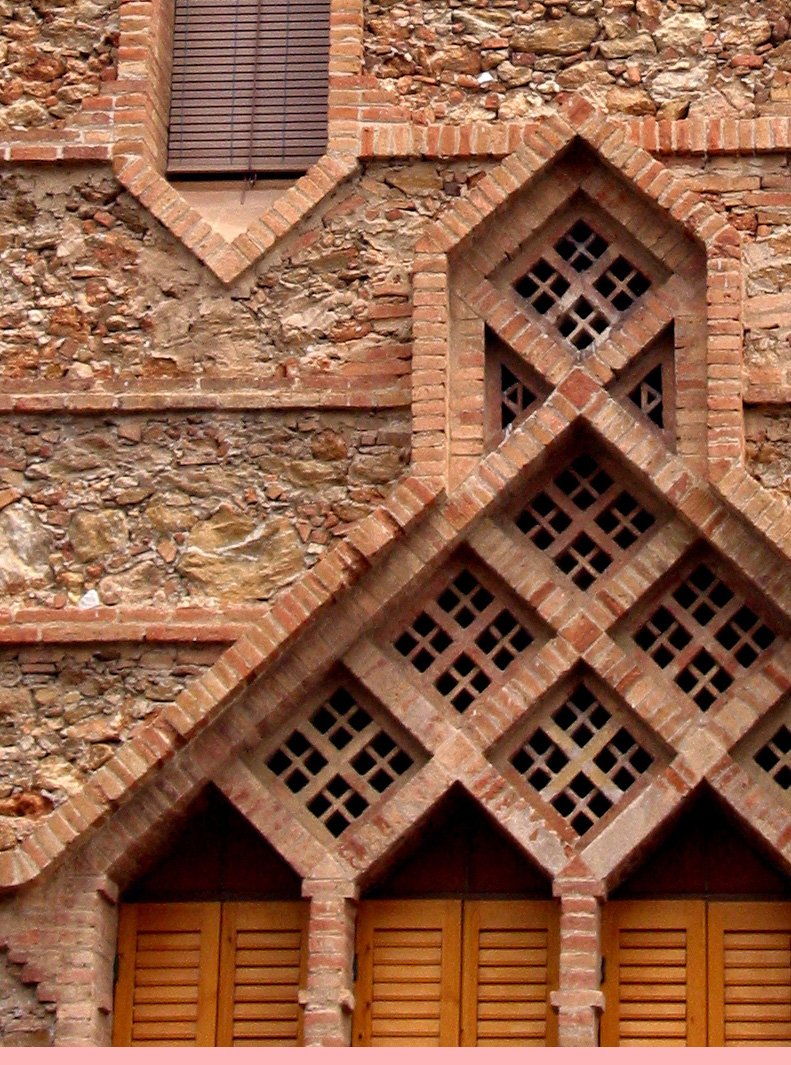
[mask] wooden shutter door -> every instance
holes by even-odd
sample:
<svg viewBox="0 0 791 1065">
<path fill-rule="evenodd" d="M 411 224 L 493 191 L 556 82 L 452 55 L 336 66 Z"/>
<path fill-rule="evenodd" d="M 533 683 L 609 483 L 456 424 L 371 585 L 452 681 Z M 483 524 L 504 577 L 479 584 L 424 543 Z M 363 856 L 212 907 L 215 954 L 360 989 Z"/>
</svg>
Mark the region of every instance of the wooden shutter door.
<svg viewBox="0 0 791 1065">
<path fill-rule="evenodd" d="M 461 949 L 461 903 L 457 901 L 426 901 L 400 900 L 363 902 L 358 915 L 357 952 L 358 973 L 353 1045 L 364 1046 L 458 1046 Z"/>
<path fill-rule="evenodd" d="M 217 1046 L 299 1046 L 302 1038 L 302 1010 L 298 1001 L 298 994 L 305 981 L 308 905 L 302 902 L 224 903 L 222 921 Z"/>
<path fill-rule="evenodd" d="M 554 1045 L 556 1041 L 556 1024 L 554 1012 L 549 1006 L 549 991 L 556 986 L 559 947 L 557 905 L 551 902 L 499 901 L 495 902 L 468 902 L 464 904 L 461 1046 L 537 1046 Z"/>
<path fill-rule="evenodd" d="M 605 1005 L 601 1026 L 601 1045 L 705 1046 L 707 1041 L 706 1004 L 706 911 L 704 901 L 624 901 L 607 903 L 604 910 L 603 944 L 606 972 L 604 987 Z"/>
<path fill-rule="evenodd" d="M 709 904 L 709 1037 L 711 1046 L 791 1046 L 791 902 L 753 903 L 730 902 Z"/>
<path fill-rule="evenodd" d="M 214 1046 L 215 1037 L 220 924 L 220 905 L 215 903 L 136 904 L 121 906 L 119 930 L 119 967 L 115 1001 L 113 1043 L 122 1046 Z"/>
</svg>

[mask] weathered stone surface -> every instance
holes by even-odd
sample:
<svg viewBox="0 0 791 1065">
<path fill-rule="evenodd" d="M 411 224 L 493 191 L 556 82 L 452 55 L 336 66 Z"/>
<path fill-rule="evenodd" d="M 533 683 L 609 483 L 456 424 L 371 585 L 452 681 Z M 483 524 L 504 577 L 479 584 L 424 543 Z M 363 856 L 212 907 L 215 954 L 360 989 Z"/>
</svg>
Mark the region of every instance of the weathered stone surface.
<svg viewBox="0 0 791 1065">
<path fill-rule="evenodd" d="M 304 565 L 300 541 L 294 527 L 282 516 L 260 523 L 223 506 L 213 517 L 194 526 L 178 566 L 179 571 L 198 583 L 212 596 L 240 601 L 267 598 L 302 572 Z"/>
<path fill-rule="evenodd" d="M 498 0 L 496 8 L 467 10 L 454 0 L 402 0 L 396 6 L 387 0 L 366 0 L 365 53 L 367 70 L 376 75 L 394 107 L 402 107 L 415 121 L 480 121 L 523 117 L 549 110 L 558 93 L 571 87 L 583 92 L 598 108 L 613 113 L 658 113 L 663 117 L 682 117 L 688 113 L 748 115 L 774 112 L 787 107 L 788 13 L 786 0 L 692 0 L 680 4 L 648 0 L 621 0 L 614 4 L 591 0 L 571 0 L 556 4 L 524 3 L 519 0 Z M 627 90 L 639 84 L 646 94 L 636 108 L 633 94 L 603 90 L 608 83 Z M 605 64 L 593 79 L 586 79 L 582 72 L 593 62 Z M 486 78 L 476 75 L 478 61 Z"/>
<path fill-rule="evenodd" d="M 4 0 L 0 5 L 0 129 L 12 130 L 45 126 L 64 126 L 79 108 L 83 100 L 99 94 L 103 81 L 115 66 L 118 27 L 117 0 L 45 0 L 14 2 Z"/>
<path fill-rule="evenodd" d="M 0 590 L 9 593 L 18 592 L 26 588 L 39 587 L 47 580 L 51 573 L 48 559 L 51 547 L 51 538 L 36 512 L 25 501 L 6 507 L 0 515 Z"/>
<path fill-rule="evenodd" d="M 600 31 L 595 19 L 565 17 L 561 19 L 537 22 L 527 28 L 516 30 L 512 37 L 512 44 L 515 49 L 540 55 L 570 55 L 587 50 Z"/>
<path fill-rule="evenodd" d="M 15 500 L 0 510 L 0 582 L 8 604 L 36 603 L 48 606 L 146 603 L 191 604 L 268 598 L 313 563 L 356 520 L 381 501 L 406 467 L 410 437 L 407 413 L 209 413 L 97 417 L 42 416 L 0 420 L 0 488 L 4 483 Z"/>
<path fill-rule="evenodd" d="M 189 681 L 214 663 L 223 649 L 223 645 L 109 644 L 100 646 L 60 645 L 0 649 L 0 850 L 9 848 L 28 833 L 39 819 L 79 788 L 150 715 L 177 697 Z"/>
</svg>

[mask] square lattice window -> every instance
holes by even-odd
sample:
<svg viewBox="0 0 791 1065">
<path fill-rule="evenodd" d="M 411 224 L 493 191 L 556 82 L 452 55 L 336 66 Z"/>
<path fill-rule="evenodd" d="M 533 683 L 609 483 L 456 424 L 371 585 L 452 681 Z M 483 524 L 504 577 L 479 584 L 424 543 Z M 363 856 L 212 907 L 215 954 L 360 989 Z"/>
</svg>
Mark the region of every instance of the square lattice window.
<svg viewBox="0 0 791 1065">
<path fill-rule="evenodd" d="M 458 712 L 463 713 L 486 691 L 501 684 L 509 668 L 536 640 L 538 633 L 535 623 L 528 621 L 525 613 L 507 593 L 502 592 L 491 578 L 482 574 L 475 564 L 452 567 L 449 576 L 442 580 L 438 591 L 425 601 L 421 610 L 393 641 L 393 646 Z"/>
<path fill-rule="evenodd" d="M 378 720 L 385 715 L 381 711 L 367 708 L 345 685 L 337 688 L 307 719 L 268 745 L 259 757 L 254 757 L 254 764 L 274 775 L 317 821 L 335 837 L 339 836 L 372 805 L 399 783 L 409 778 L 425 760 L 423 753 L 394 723 Z"/>
<path fill-rule="evenodd" d="M 537 717 L 515 745 L 510 738 L 502 745 L 498 759 L 518 774 L 522 782 L 539 793 L 580 836 L 588 832 L 610 812 L 662 756 L 658 748 L 617 704 L 590 682 L 576 684 L 561 702 Z"/>
<path fill-rule="evenodd" d="M 616 561 L 635 550 L 656 524 L 657 516 L 633 492 L 620 486 L 618 474 L 588 453 L 582 453 L 558 471 L 516 517 L 516 525 L 539 549 L 547 553 L 578 587 L 585 590 Z"/>
<path fill-rule="evenodd" d="M 745 673 L 776 640 L 777 633 L 758 607 L 748 602 L 730 576 L 724 575 L 721 564 L 712 558 L 684 568 L 682 574 L 648 611 L 641 611 L 642 621 L 631 630 L 634 641 L 663 670 L 670 674 L 675 684 L 693 700 L 705 712 L 728 690 L 737 677 Z"/>
<path fill-rule="evenodd" d="M 605 237 L 597 226 L 580 217 L 567 228 L 558 239 L 548 241 L 541 254 L 513 284 L 516 291 L 535 312 L 556 328 L 560 335 L 579 351 L 585 350 L 601 336 L 651 288 L 651 278 L 633 262 L 614 236 Z"/>
</svg>

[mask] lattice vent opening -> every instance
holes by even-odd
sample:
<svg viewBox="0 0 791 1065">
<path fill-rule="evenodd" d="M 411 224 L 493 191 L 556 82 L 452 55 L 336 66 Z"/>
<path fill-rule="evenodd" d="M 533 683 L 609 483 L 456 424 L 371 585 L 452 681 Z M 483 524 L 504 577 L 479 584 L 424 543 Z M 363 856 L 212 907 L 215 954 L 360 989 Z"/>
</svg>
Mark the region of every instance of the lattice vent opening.
<svg viewBox="0 0 791 1065">
<path fill-rule="evenodd" d="M 422 608 L 394 639 L 391 646 L 459 713 L 465 713 L 482 694 L 501 685 L 510 667 L 544 634 L 540 627 L 500 584 L 470 559 L 450 567 L 435 585 L 435 592 L 424 601 Z"/>
<path fill-rule="evenodd" d="M 775 643 L 778 634 L 756 603 L 749 603 L 731 576 L 727 575 L 719 561 L 712 556 L 703 561 L 683 568 L 681 577 L 646 610 L 639 611 L 643 619 L 630 631 L 635 643 L 663 670 L 670 674 L 675 684 L 705 712 Z"/>
<path fill-rule="evenodd" d="M 530 306 L 534 312 L 556 327 L 559 334 L 581 353 L 595 342 L 651 288 L 651 278 L 632 262 L 617 240 L 605 236 L 584 218 L 579 217 L 554 243 L 544 248 L 543 252 L 514 283 L 514 289 Z"/>
<path fill-rule="evenodd" d="M 500 756 L 525 784 L 537 792 L 581 837 L 594 828 L 663 757 L 661 751 L 629 720 L 629 715 L 587 680 L 572 688 L 560 704 L 540 714 L 514 749 L 513 740 L 507 740 L 501 750 Z"/>
<path fill-rule="evenodd" d="M 759 750 L 754 756 L 754 761 L 759 768 L 784 791 L 791 791 L 791 730 L 786 724 L 782 724 Z"/>
<path fill-rule="evenodd" d="M 486 379 L 486 434 L 489 444 L 493 446 L 514 427 L 537 408 L 549 393 L 548 387 L 492 329 L 485 327 Z"/>
<path fill-rule="evenodd" d="M 304 808 L 334 836 L 339 836 L 395 785 L 408 779 L 425 761 L 423 753 L 392 722 L 380 723 L 381 713 L 368 707 L 346 686 L 338 686 L 306 720 L 290 730 L 269 747 L 263 761 L 266 770 L 279 779 Z"/>
<path fill-rule="evenodd" d="M 623 487 L 617 470 L 604 460 L 593 456 L 596 449 L 593 445 L 565 465 L 533 496 L 515 518 L 517 528 L 541 550 L 548 554 L 559 568 L 582 590 L 586 590 L 617 561 L 634 551 L 657 525 L 659 514 L 633 490 Z"/>
<path fill-rule="evenodd" d="M 637 410 L 654 428 L 662 433 L 671 446 L 675 446 L 675 383 L 674 360 L 674 335 L 671 327 L 649 349 L 634 361 L 615 383 L 612 389 L 613 395 Z"/>
</svg>

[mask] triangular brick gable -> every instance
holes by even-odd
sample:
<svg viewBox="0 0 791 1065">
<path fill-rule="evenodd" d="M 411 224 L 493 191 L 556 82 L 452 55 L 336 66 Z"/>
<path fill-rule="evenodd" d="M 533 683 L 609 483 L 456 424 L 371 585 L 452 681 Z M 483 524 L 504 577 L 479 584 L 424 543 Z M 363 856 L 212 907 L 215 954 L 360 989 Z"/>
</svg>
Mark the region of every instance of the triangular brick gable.
<svg viewBox="0 0 791 1065">
<path fill-rule="evenodd" d="M 702 779 L 715 783 L 728 802 L 761 791 L 727 752 L 791 686 L 791 653 L 786 647 L 706 720 L 680 720 L 666 687 L 643 675 L 608 632 L 644 589 L 603 582 L 606 592 L 577 599 L 552 577 L 552 563 L 521 568 L 501 547 L 489 517 L 512 501 L 550 445 L 583 428 L 679 516 L 685 529 L 730 559 L 775 605 L 779 614 L 791 617 L 791 596 L 776 554 L 721 497 L 676 456 L 657 445 L 656 436 L 582 368 L 573 369 L 549 398 L 447 497 L 437 484 L 408 478 L 389 500 L 277 602 L 264 621 L 229 649 L 220 660 L 92 777 L 82 791 L 53 812 L 21 846 L 0 856 L 2 883 L 12 888 L 38 877 L 90 836 L 91 864 L 118 871 L 127 850 L 139 856 L 147 833 L 211 779 L 304 876 L 329 865 L 351 878 L 365 874 L 451 786 L 460 784 L 483 805 L 544 869 L 556 876 L 582 859 L 597 881 L 615 877 L 636 845 L 623 826 L 630 824 L 641 839 L 656 827 Z M 508 789 L 486 755 L 487 738 L 480 739 L 424 715 L 412 687 L 383 698 L 391 715 L 416 735 L 431 756 L 431 769 L 406 783 L 395 802 L 383 799 L 374 827 L 352 826 L 336 848 L 328 848 L 295 822 L 239 760 L 239 754 L 258 743 L 271 721 L 289 711 L 297 721 L 305 698 L 339 658 L 364 686 L 381 695 L 394 668 L 368 634 L 426 582 L 427 577 L 464 542 L 497 569 L 554 634 L 539 656 L 534 691 L 510 712 L 520 715 L 535 697 L 581 663 L 593 670 L 674 753 L 666 769 L 656 774 L 642 795 L 588 844 L 565 841 L 523 798 Z M 774 812 L 771 819 L 753 826 L 779 854 L 791 857 L 791 816 Z M 643 586 L 658 578 L 665 555 L 643 565 Z M 753 821 L 749 802 L 740 812 Z"/>
</svg>

